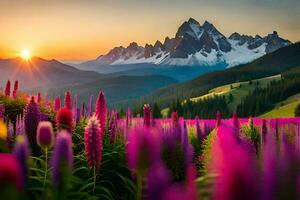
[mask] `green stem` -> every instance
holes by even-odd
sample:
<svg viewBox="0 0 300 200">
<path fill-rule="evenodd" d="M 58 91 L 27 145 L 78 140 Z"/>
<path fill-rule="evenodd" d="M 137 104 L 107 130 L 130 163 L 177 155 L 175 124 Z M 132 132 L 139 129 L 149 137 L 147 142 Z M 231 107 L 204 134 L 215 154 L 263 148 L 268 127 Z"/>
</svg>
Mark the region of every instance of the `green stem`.
<svg viewBox="0 0 300 200">
<path fill-rule="evenodd" d="M 138 170 L 137 175 L 137 200 L 141 200 L 142 198 L 142 191 L 143 187 L 142 189 L 143 185 L 142 187 L 143 183 L 143 174 L 142 170 Z"/>
<path fill-rule="evenodd" d="M 93 193 L 95 193 L 95 189 L 96 179 L 96 168 L 94 165 L 93 170 L 94 183 L 93 188 Z"/>
<path fill-rule="evenodd" d="M 44 185 L 45 187 L 45 183 L 47 178 L 47 173 L 48 169 L 46 168 L 48 168 L 48 164 L 47 151 L 47 146 L 45 149 L 45 170 L 44 181 Z"/>
</svg>

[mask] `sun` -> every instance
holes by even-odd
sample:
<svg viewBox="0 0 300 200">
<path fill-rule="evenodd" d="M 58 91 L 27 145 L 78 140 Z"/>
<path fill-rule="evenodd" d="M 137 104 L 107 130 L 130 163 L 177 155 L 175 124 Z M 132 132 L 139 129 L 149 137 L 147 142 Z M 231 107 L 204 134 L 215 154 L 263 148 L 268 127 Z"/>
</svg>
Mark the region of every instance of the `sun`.
<svg viewBox="0 0 300 200">
<path fill-rule="evenodd" d="M 20 54 L 22 58 L 22 59 L 27 60 L 29 60 L 31 57 L 31 52 L 27 49 L 23 49 L 25 50 L 22 50 Z"/>
</svg>

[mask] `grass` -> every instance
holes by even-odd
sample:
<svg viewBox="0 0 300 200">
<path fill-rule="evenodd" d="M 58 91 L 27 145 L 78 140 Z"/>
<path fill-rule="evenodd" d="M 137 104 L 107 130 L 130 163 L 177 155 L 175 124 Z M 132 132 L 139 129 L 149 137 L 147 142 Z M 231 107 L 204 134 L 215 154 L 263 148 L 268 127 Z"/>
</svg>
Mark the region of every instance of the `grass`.
<svg viewBox="0 0 300 200">
<path fill-rule="evenodd" d="M 267 118 L 278 118 L 289 117 L 293 117 L 295 116 L 294 112 L 297 106 L 300 102 L 300 93 L 290 97 L 283 101 L 276 104 L 274 109 L 260 116 L 260 117 Z"/>
</svg>

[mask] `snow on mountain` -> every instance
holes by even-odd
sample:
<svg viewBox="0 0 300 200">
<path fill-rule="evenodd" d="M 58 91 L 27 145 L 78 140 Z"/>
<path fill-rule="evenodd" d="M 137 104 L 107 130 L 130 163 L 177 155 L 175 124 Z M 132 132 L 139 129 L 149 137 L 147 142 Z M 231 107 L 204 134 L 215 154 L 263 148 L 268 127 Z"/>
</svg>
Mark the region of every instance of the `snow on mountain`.
<svg viewBox="0 0 300 200">
<path fill-rule="evenodd" d="M 113 49 L 107 54 L 99 57 L 95 60 L 86 62 L 81 64 L 82 66 L 87 65 L 123 65 L 149 63 L 159 65 L 190 66 L 202 66 L 206 67 L 213 66 L 220 64 L 230 67 L 250 62 L 268 53 L 270 53 L 280 48 L 291 44 L 290 41 L 280 38 L 276 31 L 264 37 L 257 35 L 255 37 L 246 35 L 241 35 L 238 33 L 233 33 L 230 37 L 226 37 L 216 29 L 214 25 L 206 21 L 202 25 L 194 19 L 191 18 L 180 26 L 174 38 L 166 38 L 163 44 L 158 40 L 154 45 L 148 44 L 143 47 L 134 42 L 127 47 L 117 47 Z"/>
</svg>

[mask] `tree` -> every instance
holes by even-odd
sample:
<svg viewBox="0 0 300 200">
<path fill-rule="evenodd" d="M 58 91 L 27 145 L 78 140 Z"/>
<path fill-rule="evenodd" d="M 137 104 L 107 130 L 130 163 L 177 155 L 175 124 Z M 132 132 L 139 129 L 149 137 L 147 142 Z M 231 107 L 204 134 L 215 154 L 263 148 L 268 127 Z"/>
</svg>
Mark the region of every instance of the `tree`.
<svg viewBox="0 0 300 200">
<path fill-rule="evenodd" d="M 159 105 L 156 103 L 154 103 L 152 113 L 152 117 L 155 118 L 161 118 L 161 111 Z"/>
<path fill-rule="evenodd" d="M 296 108 L 294 114 L 295 112 L 295 116 L 299 117 L 300 115 L 300 103 L 299 103 Z"/>
</svg>

